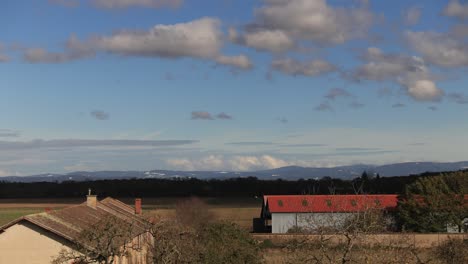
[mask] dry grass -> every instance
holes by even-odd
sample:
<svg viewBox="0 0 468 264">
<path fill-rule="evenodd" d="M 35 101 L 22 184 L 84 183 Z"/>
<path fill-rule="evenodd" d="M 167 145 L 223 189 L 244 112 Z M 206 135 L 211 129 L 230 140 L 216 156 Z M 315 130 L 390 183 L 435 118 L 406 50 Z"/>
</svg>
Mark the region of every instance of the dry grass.
<svg viewBox="0 0 468 264">
<path fill-rule="evenodd" d="M 243 228 L 251 230 L 252 226 L 252 219 L 255 217 L 259 217 L 261 208 L 248 208 L 232 207 L 228 208 L 212 207 L 209 210 L 211 211 L 217 220 L 222 220 L 232 222 L 237 224 Z M 169 218 L 173 218 L 175 215 L 175 209 L 156 209 L 154 210 L 146 211 L 145 213 L 148 217 Z"/>
<path fill-rule="evenodd" d="M 252 218 L 260 216 L 261 205 L 257 205 L 258 201 L 251 198 L 240 199 L 230 198 L 221 199 L 217 198 L 205 198 L 203 199 L 207 204 L 209 208 L 217 220 L 223 220 L 233 222 L 246 229 L 251 229 L 252 225 Z M 24 215 L 35 213 L 42 212 L 48 208 L 53 209 L 57 209 L 81 203 L 85 201 L 84 199 L 4 199 L 0 201 L 0 226 Z M 173 217 L 175 212 L 174 208 L 177 203 L 187 198 L 145 198 L 143 201 L 143 210 L 147 216 L 169 217 Z M 119 199 L 133 206 L 134 198 Z"/>
</svg>

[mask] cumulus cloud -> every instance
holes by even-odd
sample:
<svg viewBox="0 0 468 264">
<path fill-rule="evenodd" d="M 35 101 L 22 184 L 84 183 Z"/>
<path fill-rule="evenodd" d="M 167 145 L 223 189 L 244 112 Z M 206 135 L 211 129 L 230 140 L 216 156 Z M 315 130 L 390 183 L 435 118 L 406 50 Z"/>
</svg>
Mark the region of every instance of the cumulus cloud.
<svg viewBox="0 0 468 264">
<path fill-rule="evenodd" d="M 432 77 L 430 72 L 422 58 L 397 54 L 385 53 L 379 49 L 371 46 L 362 57 L 367 62 L 354 71 L 353 75 L 356 80 L 393 81 L 402 86 L 410 97 L 417 101 L 440 101 L 444 94 L 442 90 L 438 88 Z"/>
<path fill-rule="evenodd" d="M 340 88 L 334 88 L 330 90 L 329 91 L 324 97 L 330 100 L 334 100 L 340 97 L 352 97 L 352 96 L 349 92 L 344 89 Z"/>
<path fill-rule="evenodd" d="M 334 109 L 330 104 L 329 102 L 322 102 L 322 103 L 315 107 L 314 110 L 322 112 L 327 112 L 325 111 L 333 112 L 334 110 Z"/>
<path fill-rule="evenodd" d="M 365 8 L 343 8 L 328 6 L 325 0 L 294 0 L 288 1 L 268 0 L 264 0 L 264 5 L 255 11 L 256 20 L 254 24 L 260 27 L 271 28 L 288 32 L 296 38 L 310 40 L 322 43 L 342 43 L 349 39 L 364 35 L 372 23 L 373 15 Z"/>
<path fill-rule="evenodd" d="M 101 110 L 95 110 L 91 112 L 90 111 L 90 115 L 96 119 L 99 120 L 108 120 L 110 118 L 110 114 Z"/>
<path fill-rule="evenodd" d="M 418 23 L 420 19 L 421 15 L 421 8 L 415 6 L 410 8 L 404 13 L 404 20 L 407 25 L 414 25 Z"/>
<path fill-rule="evenodd" d="M 109 9 L 119 9 L 131 7 L 159 8 L 164 7 L 170 7 L 175 8 L 180 6 L 183 2 L 183 0 L 90 0 L 94 5 L 100 8 Z M 58 0 L 63 1 L 65 0 Z"/>
<path fill-rule="evenodd" d="M 51 52 L 46 50 L 42 48 L 25 48 L 23 56 L 24 60 L 30 63 L 61 63 L 95 56 L 95 51 L 89 46 L 85 44 L 80 42 L 75 35 L 71 35 L 65 44 L 65 51 L 61 52 Z"/>
<path fill-rule="evenodd" d="M 409 95 L 414 99 L 418 101 L 440 101 L 444 94 L 444 92 L 436 86 L 435 82 L 431 80 L 423 79 L 410 79 L 405 80 L 401 82 L 406 86 L 408 95 Z"/>
<path fill-rule="evenodd" d="M 227 56 L 221 55 L 217 57 L 216 57 L 215 61 L 220 64 L 226 65 L 229 66 L 233 66 L 237 68 L 244 69 L 248 69 L 252 68 L 252 64 L 250 60 L 247 56 L 243 55 L 233 56 Z"/>
<path fill-rule="evenodd" d="M 214 119 L 211 113 L 204 111 L 192 111 L 191 114 L 191 119 L 194 120 L 214 120 Z"/>
<path fill-rule="evenodd" d="M 187 22 L 167 25 L 161 24 L 156 25 L 148 30 L 120 30 L 110 35 L 97 35 L 84 41 L 80 41 L 74 35 L 67 41 L 65 52 L 50 52 L 40 48 L 34 48 L 26 49 L 24 56 L 25 60 L 29 62 L 38 63 L 42 62 L 49 63 L 60 63 L 92 56 L 98 51 L 124 56 L 153 57 L 174 59 L 178 58 L 189 57 L 210 60 L 220 64 L 243 69 L 248 69 L 252 67 L 252 63 L 248 57 L 244 55 L 227 56 L 220 53 L 224 43 L 223 34 L 221 30 L 221 20 L 213 18 L 203 18 Z"/>
<path fill-rule="evenodd" d="M 434 32 L 417 32 L 407 31 L 405 34 L 406 39 L 412 48 L 423 56 L 424 60 L 438 66 L 445 67 L 455 67 L 468 66 L 468 44 L 462 40 L 449 36 L 450 35 Z"/>
<path fill-rule="evenodd" d="M 0 129 L 0 137 L 18 137 L 20 136 L 20 132 L 15 130 L 7 129 Z"/>
<path fill-rule="evenodd" d="M 65 148 L 88 147 L 103 147 L 107 146 L 120 147 L 159 147 L 176 146 L 196 143 L 199 141 L 193 140 L 103 140 L 81 139 L 59 139 L 49 140 L 38 139 L 30 141 L 0 141 L 0 150 L 7 150 L 30 149 L 53 148 Z"/>
<path fill-rule="evenodd" d="M 128 56 L 162 57 L 169 58 L 189 57 L 206 58 L 214 58 L 219 55 L 219 51 L 223 44 L 222 35 L 220 28 L 221 23 L 218 19 L 210 18 L 203 18 L 184 23 L 179 23 L 171 25 L 157 25 L 147 31 L 123 30 L 117 32 L 110 36 L 99 36 L 92 39 L 91 42 L 100 49 L 108 52 Z"/>
<path fill-rule="evenodd" d="M 459 0 L 451 0 L 444 10 L 444 15 L 458 18 L 463 19 L 464 19 L 468 18 L 468 3 L 464 4 L 460 3 Z"/>
<path fill-rule="evenodd" d="M 247 46 L 253 48 L 257 50 L 264 50 L 269 51 L 274 53 L 278 53 L 286 51 L 291 49 L 295 47 L 294 40 L 283 31 L 281 30 L 276 30 L 260 29 L 248 31 L 242 35 L 238 34 L 236 30 L 230 27 L 229 32 L 229 38 L 231 42 Z"/>
<path fill-rule="evenodd" d="M 279 71 L 283 73 L 293 75 L 316 76 L 325 74 L 333 72 L 337 69 L 334 65 L 326 61 L 322 60 L 315 60 L 304 62 L 299 61 L 288 58 L 289 59 L 282 59 L 274 60 L 271 64 L 271 68 L 274 70 Z"/>
<path fill-rule="evenodd" d="M 220 155 L 211 155 L 209 156 L 197 159 L 170 159 L 166 160 L 166 164 L 172 168 L 180 170 L 219 170 L 242 171 L 248 171 L 277 168 L 287 166 L 289 165 L 289 163 L 281 159 L 276 158 L 269 155 L 253 156 L 239 156 L 227 157 Z"/>
</svg>

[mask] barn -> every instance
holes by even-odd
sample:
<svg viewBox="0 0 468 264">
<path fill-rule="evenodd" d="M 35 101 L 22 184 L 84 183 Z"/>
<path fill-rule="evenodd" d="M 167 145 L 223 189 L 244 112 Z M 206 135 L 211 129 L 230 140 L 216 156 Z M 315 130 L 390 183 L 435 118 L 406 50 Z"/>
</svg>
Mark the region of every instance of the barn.
<svg viewBox="0 0 468 264">
<path fill-rule="evenodd" d="M 73 250 L 76 239 L 82 230 L 92 228 L 99 221 L 109 216 L 124 220 L 132 224 L 135 228 L 135 237 L 131 244 L 136 243 L 144 250 L 130 250 L 128 256 L 118 259 L 115 263 L 131 263 L 135 264 L 142 263 L 146 263 L 146 258 L 143 241 L 149 238 L 145 224 L 141 216 L 141 199 L 135 199 L 135 207 L 130 206 L 110 197 L 104 199 L 99 202 L 96 195 L 88 195 L 86 202 L 75 206 L 68 207 L 63 209 L 24 216 L 0 227 L 0 263 L 20 264 L 25 263 L 36 264 L 51 263 L 52 259 L 58 256 L 61 250 Z"/>
<path fill-rule="evenodd" d="M 360 212 L 364 212 L 370 209 L 378 209 L 388 211 L 394 210 L 397 205 L 397 195 L 265 195 L 261 212 L 261 219 L 265 227 L 273 233 L 286 233 L 295 229 L 315 229 L 319 227 L 336 227 L 342 225 L 346 220 Z"/>
</svg>

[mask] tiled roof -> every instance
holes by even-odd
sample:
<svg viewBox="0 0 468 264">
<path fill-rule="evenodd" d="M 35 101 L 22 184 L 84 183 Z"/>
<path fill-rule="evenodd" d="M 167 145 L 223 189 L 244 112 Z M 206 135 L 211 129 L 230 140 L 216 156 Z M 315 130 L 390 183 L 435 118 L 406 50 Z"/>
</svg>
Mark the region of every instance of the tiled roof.
<svg viewBox="0 0 468 264">
<path fill-rule="evenodd" d="M 5 229 L 21 221 L 27 221 L 36 225 L 70 241 L 74 241 L 82 230 L 93 227 L 98 222 L 106 217 L 113 216 L 122 219 L 131 223 L 136 236 L 146 231 L 146 222 L 139 216 L 134 214 L 134 208 L 112 198 L 107 198 L 101 201 L 98 201 L 96 209 L 88 206 L 85 202 L 81 204 L 54 211 L 28 215 L 18 219 L 0 228 L 0 231 Z"/>
<path fill-rule="evenodd" d="M 397 207 L 398 195 L 266 195 L 264 198 L 264 205 L 270 213 L 301 213 L 344 212 L 358 212 L 370 209 L 378 209 L 393 210 Z"/>
</svg>

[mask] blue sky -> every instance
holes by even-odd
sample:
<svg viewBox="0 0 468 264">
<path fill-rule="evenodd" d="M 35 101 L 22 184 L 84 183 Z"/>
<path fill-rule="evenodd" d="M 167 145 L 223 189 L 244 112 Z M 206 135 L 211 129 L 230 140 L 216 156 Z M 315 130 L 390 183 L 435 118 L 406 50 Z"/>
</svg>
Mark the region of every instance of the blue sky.
<svg viewBox="0 0 468 264">
<path fill-rule="evenodd" d="M 291 165 L 310 166 L 334 166 L 358 163 L 377 164 L 411 161 L 467 161 L 468 97 L 468 1 L 260 0 L 256 1 L 160 0 L 4 0 L 0 5 L 0 138 L 0 176 L 68 172 L 80 170 L 139 170 L 162 169 L 199 170 L 257 170 Z"/>
</svg>

